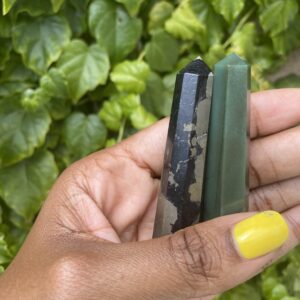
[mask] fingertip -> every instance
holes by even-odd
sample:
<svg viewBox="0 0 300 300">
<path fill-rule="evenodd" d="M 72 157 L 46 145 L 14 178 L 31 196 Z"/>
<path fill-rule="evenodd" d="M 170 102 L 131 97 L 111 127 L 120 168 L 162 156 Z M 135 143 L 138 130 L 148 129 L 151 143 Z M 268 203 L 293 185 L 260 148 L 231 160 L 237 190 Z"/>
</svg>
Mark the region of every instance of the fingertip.
<svg viewBox="0 0 300 300">
<path fill-rule="evenodd" d="M 233 238 L 236 249 L 241 256 L 247 259 L 253 259 L 269 253 L 277 249 L 283 245 L 288 238 L 289 234 L 289 229 L 287 223 L 282 215 L 275 211 L 264 211 L 243 220 L 235 225 L 232 231 Z"/>
</svg>

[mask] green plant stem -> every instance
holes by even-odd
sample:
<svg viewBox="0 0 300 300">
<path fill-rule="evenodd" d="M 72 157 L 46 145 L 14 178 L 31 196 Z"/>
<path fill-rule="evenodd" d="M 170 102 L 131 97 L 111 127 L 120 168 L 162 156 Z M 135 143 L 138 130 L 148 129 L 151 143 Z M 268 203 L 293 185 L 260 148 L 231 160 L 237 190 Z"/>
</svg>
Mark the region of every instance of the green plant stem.
<svg viewBox="0 0 300 300">
<path fill-rule="evenodd" d="M 118 143 L 122 141 L 124 135 L 124 131 L 126 126 L 126 118 L 123 118 L 119 131 L 118 135 L 117 142 Z"/>
<path fill-rule="evenodd" d="M 234 34 L 236 32 L 242 29 L 242 28 L 248 20 L 255 10 L 257 8 L 253 7 L 239 22 L 230 36 L 225 42 L 223 45 L 225 49 L 226 48 L 230 45 L 232 38 L 232 37 Z"/>
<path fill-rule="evenodd" d="M 138 61 L 142 61 L 144 58 L 146 52 L 144 50 L 139 54 L 138 59 Z"/>
</svg>

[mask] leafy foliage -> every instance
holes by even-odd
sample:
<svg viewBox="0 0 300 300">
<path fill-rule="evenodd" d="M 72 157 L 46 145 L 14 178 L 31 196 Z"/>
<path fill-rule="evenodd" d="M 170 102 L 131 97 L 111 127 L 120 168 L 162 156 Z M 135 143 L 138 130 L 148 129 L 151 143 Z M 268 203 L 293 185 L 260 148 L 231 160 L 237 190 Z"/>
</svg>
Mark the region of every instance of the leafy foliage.
<svg viewBox="0 0 300 300">
<path fill-rule="evenodd" d="M 92 114 L 87 116 L 80 112 L 74 112 L 66 119 L 64 123 L 64 127 L 62 131 L 62 135 L 65 141 L 67 147 L 72 155 L 73 159 L 75 160 L 95 151 L 100 148 L 102 148 L 105 144 L 107 133 L 107 131 L 100 119 L 96 114 Z"/>
<path fill-rule="evenodd" d="M 12 37 L 15 51 L 21 54 L 25 65 L 39 74 L 43 74 L 52 63 L 57 60 L 61 53 L 63 47 L 68 44 L 70 37 L 70 31 L 69 26 L 64 18 L 59 16 L 51 16 L 35 18 L 32 18 L 28 16 L 22 16 L 18 18 L 18 22 L 15 27 L 14 25 Z"/>
<path fill-rule="evenodd" d="M 109 61 L 107 53 L 101 49 L 99 45 L 95 44 L 88 46 L 81 40 L 73 40 L 65 49 L 57 63 L 58 68 L 65 74 L 69 88 L 70 95 L 72 102 L 76 104 L 78 101 L 87 91 L 92 90 L 100 84 L 105 84 L 106 82 L 109 70 Z"/>
<path fill-rule="evenodd" d="M 108 52 L 113 62 L 119 61 L 126 57 L 135 47 L 142 32 L 142 22 L 138 18 L 130 17 L 123 7 L 119 5 L 115 2 L 110 0 L 98 0 L 96 1 L 92 1 L 89 8 L 89 12 L 88 16 L 90 33 L 95 37 L 100 46 L 103 46 Z M 128 3 L 131 1 L 121 1 Z"/>
<path fill-rule="evenodd" d="M 159 118 L 169 115 L 171 107 L 173 88 L 177 71 L 200 54 L 211 67 L 229 52 L 235 52 L 252 63 L 252 90 L 268 89 L 271 85 L 266 79 L 266 75 L 282 64 L 289 52 L 300 46 L 300 17 L 298 0 L 91 0 L 2 0 L 0 20 L 0 273 L 9 264 L 21 245 L 32 224 L 34 218 L 58 174 L 73 161 L 100 149 L 111 146 L 130 134 L 153 123 Z M 292 300 L 300 297 L 300 252 L 297 250 L 256 278 L 221 296 L 220 299 L 279 299 Z M 300 79 L 295 74 L 274 84 L 279 87 L 290 86 L 300 86 Z"/>
</svg>

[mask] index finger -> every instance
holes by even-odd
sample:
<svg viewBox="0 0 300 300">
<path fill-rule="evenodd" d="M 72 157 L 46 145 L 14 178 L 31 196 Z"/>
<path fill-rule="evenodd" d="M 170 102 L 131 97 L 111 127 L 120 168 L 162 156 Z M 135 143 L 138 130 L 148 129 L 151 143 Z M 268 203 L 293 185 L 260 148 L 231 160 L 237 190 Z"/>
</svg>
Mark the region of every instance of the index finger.
<svg viewBox="0 0 300 300">
<path fill-rule="evenodd" d="M 152 177 L 160 177 L 162 169 L 163 164 L 163 160 L 166 142 L 169 123 L 169 118 L 166 118 L 157 122 L 151 126 L 137 133 L 123 141 L 118 145 L 117 145 L 113 151 L 121 152 L 130 159 L 138 166 L 143 169 L 147 170 L 151 172 Z"/>
<path fill-rule="evenodd" d="M 300 89 L 280 89 L 276 90 L 272 90 L 254 93 L 251 95 L 250 108 L 250 134 L 251 138 L 256 138 L 272 134 L 295 126 L 300 123 Z"/>
</svg>

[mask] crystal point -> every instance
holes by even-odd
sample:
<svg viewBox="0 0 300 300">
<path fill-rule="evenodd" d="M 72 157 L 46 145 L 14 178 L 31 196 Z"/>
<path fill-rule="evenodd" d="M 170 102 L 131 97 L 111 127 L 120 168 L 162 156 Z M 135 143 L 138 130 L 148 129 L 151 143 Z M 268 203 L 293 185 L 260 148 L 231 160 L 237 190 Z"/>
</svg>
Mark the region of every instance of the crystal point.
<svg viewBox="0 0 300 300">
<path fill-rule="evenodd" d="M 244 211 L 247 205 L 248 187 L 248 134 L 249 130 L 248 109 L 248 104 L 250 81 L 250 66 L 237 55 L 231 54 L 216 64 L 214 70 L 214 75 L 213 94 L 209 127 L 208 150 L 206 165 L 203 195 L 203 205 L 201 217 L 202 221 L 208 220 L 223 215 Z"/>
<path fill-rule="evenodd" d="M 176 79 L 173 101 L 168 134 L 165 153 L 164 164 L 161 180 L 161 192 L 159 197 L 154 232 L 155 237 L 168 234 L 198 222 L 200 214 L 202 190 L 207 140 L 207 135 L 211 102 L 213 74 L 209 68 L 201 59 L 197 58 L 179 72 Z"/>
</svg>

